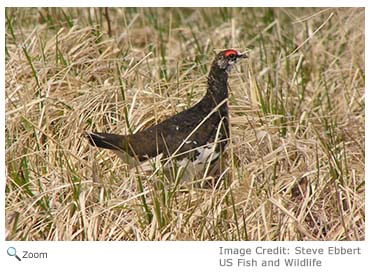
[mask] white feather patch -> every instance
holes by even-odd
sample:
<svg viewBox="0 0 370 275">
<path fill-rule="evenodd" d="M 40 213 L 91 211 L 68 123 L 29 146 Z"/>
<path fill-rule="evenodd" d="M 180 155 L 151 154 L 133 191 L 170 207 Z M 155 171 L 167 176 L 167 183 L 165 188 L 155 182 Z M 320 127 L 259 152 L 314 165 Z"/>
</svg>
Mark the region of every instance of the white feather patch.
<svg viewBox="0 0 370 275">
<path fill-rule="evenodd" d="M 215 152 L 215 146 L 212 144 L 208 144 L 207 146 L 203 147 L 197 148 L 197 150 L 199 153 L 199 154 L 194 162 L 194 165 L 203 164 L 207 162 L 208 161 L 212 161 L 218 158 L 219 154 L 219 152 Z M 211 156 L 211 160 L 210 158 Z"/>
</svg>

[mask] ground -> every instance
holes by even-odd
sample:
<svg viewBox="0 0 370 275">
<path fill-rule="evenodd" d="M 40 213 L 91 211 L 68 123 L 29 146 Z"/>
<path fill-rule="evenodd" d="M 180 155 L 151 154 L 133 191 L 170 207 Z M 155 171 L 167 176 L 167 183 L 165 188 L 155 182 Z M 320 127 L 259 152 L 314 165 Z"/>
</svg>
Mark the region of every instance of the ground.
<svg viewBox="0 0 370 275">
<path fill-rule="evenodd" d="M 365 121 L 364 8 L 131 8 L 61 8 L 7 8 L 6 13 L 6 87 L 5 94 L 6 116 L 6 240 L 365 240 Z M 193 105 L 204 95 L 209 66 L 218 50 L 233 47 L 248 54 L 248 60 L 237 65 L 230 75 L 231 140 L 224 158 L 224 170 L 215 188 L 202 188 L 191 182 L 171 181 L 153 167 L 129 167 L 111 153 L 91 147 L 83 136 L 85 130 L 93 130 L 124 134 L 135 132 L 158 122 Z"/>
</svg>

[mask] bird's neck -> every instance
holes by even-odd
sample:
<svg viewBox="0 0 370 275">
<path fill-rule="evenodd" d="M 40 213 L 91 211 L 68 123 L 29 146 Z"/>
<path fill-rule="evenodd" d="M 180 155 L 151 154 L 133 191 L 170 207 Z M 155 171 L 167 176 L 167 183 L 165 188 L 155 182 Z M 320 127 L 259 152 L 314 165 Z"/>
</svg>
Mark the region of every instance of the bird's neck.
<svg viewBox="0 0 370 275">
<path fill-rule="evenodd" d="M 212 103 L 212 105 L 216 106 L 228 97 L 228 74 L 225 70 L 221 70 L 218 66 L 213 65 L 209 73 L 208 78 L 208 83 L 207 92 L 205 96 L 205 98 L 210 99 Z"/>
</svg>

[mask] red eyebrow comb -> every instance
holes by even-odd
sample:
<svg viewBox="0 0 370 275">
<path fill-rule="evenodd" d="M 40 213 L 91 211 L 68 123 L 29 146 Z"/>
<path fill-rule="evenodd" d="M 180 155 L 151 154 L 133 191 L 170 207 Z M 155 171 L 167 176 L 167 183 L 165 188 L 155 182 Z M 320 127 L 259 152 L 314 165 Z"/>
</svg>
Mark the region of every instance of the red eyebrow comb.
<svg viewBox="0 0 370 275">
<path fill-rule="evenodd" d="M 237 55 L 238 55 L 238 52 L 232 49 L 228 50 L 227 50 L 224 55 L 225 56 L 227 57 L 232 54 Z"/>
</svg>

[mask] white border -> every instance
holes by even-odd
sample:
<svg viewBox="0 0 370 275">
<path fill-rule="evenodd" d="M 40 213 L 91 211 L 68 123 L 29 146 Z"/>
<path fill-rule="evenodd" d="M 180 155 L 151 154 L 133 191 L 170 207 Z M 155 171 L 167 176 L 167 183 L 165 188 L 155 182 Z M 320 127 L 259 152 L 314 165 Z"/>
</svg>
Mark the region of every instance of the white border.
<svg viewBox="0 0 370 275">
<path fill-rule="evenodd" d="M 5 167 L 4 137 L 5 121 L 5 109 L 0 107 L 0 127 L 4 133 L 0 137 L 0 145 L 1 150 L 0 158 L 1 174 L 0 188 L 4 191 L 0 193 L 1 207 L 0 254 L 2 270 L 6 274 L 41 274 L 52 273 L 75 274 L 79 272 L 90 274 L 105 274 L 109 272 L 128 274 L 149 274 L 188 274 L 192 272 L 196 274 L 294 274 L 334 274 L 338 275 L 356 272 L 362 274 L 364 270 L 370 270 L 370 259 L 368 251 L 369 241 L 361 242 L 206 242 L 4 242 L 5 217 L 4 213 Z M 363 254 L 357 257 L 344 256 L 334 257 L 327 256 L 322 258 L 325 263 L 324 268 L 281 269 L 277 268 L 262 270 L 248 268 L 228 269 L 218 267 L 218 253 L 220 245 L 235 247 L 253 247 L 259 245 L 270 247 L 281 245 L 292 249 L 296 246 L 308 246 L 312 248 L 327 247 L 333 245 L 351 247 L 361 247 Z M 84 1 L 31 1 L 5 0 L 0 13 L 1 17 L 1 57 L 3 61 L 1 67 L 2 97 L 4 101 L 5 81 L 4 63 L 5 57 L 5 30 L 4 7 L 9 6 L 120 6 L 151 6 L 155 7 L 166 6 L 202 7 L 223 6 L 270 6 L 274 7 L 301 6 L 317 6 L 366 7 L 366 29 L 369 30 L 369 13 L 367 1 L 354 0 L 350 1 L 339 0 L 335 1 L 263 1 L 259 0 L 239 1 L 232 0 L 226 1 L 215 0 L 211 1 L 191 1 L 193 0 L 170 2 L 161 0 L 153 1 Z M 24 260 L 20 265 L 14 257 L 9 257 L 6 253 L 6 248 L 13 245 L 19 250 L 41 251 L 48 252 L 48 260 Z M 369 164 L 366 162 L 366 179 L 368 179 Z M 368 141 L 369 130 L 366 126 L 366 141 Z M 365 108 L 366 117 L 369 117 L 369 108 Z M 366 50 L 369 44 L 368 36 L 366 36 Z M 369 146 L 366 146 L 366 155 L 369 156 Z M 369 193 L 366 189 L 366 198 L 368 203 Z M 366 54 L 366 64 L 369 64 L 369 58 Z M 366 222 L 366 229 L 370 224 Z M 368 241 L 368 233 L 365 237 Z M 5 106 L 5 102 L 1 103 Z"/>
</svg>

